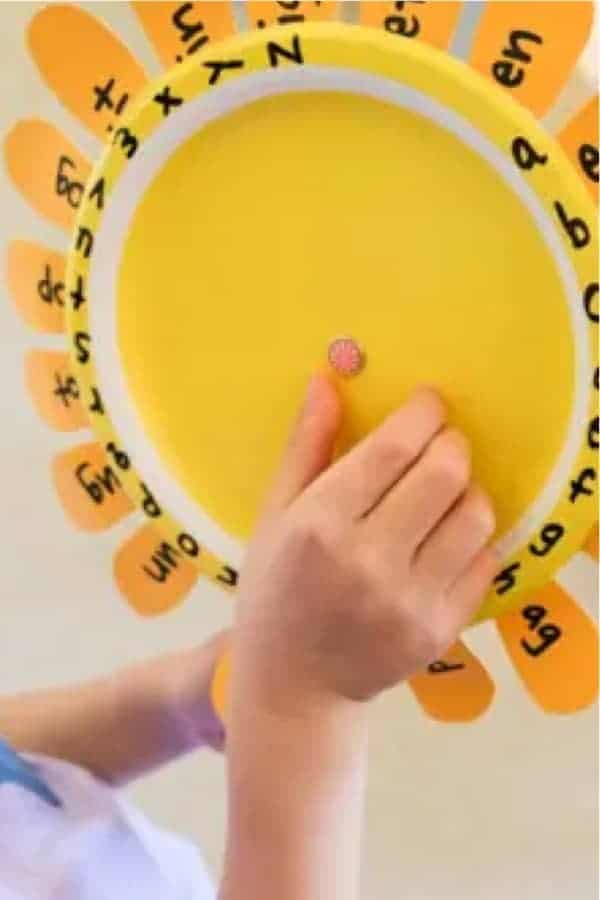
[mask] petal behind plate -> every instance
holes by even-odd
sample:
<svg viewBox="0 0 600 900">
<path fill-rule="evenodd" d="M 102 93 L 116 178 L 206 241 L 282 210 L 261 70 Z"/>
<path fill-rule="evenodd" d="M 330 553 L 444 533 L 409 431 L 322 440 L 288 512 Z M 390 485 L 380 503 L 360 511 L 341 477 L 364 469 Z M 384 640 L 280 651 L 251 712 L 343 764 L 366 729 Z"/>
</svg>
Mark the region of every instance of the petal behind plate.
<svg viewBox="0 0 600 900">
<path fill-rule="evenodd" d="M 60 130 L 43 120 L 33 119 L 18 122 L 6 136 L 4 144 L 5 161 L 12 181 L 27 202 L 42 216 L 65 230 L 70 231 L 82 199 L 91 168 L 89 162 Z"/>
<path fill-rule="evenodd" d="M 25 374 L 27 387 L 34 404 L 41 418 L 53 429 L 66 432 L 79 430 L 88 427 L 88 419 L 84 408 L 80 401 L 78 384 L 71 371 L 69 356 L 67 352 L 34 349 L 25 356 Z"/>
<path fill-rule="evenodd" d="M 209 44 L 222 40 L 235 33 L 236 29 L 231 2 L 132 2 L 131 6 L 138 17 L 164 68 L 170 68 L 178 62 L 182 62 Z"/>
<path fill-rule="evenodd" d="M 410 678 L 409 685 L 416 698 L 426 713 L 434 719 L 445 722 L 466 722 L 476 720 L 489 708 L 495 693 L 494 683 L 486 670 L 465 644 L 459 641 L 439 660 L 430 665 L 426 671 Z"/>
<path fill-rule="evenodd" d="M 9 243 L 7 254 L 7 284 L 15 306 L 22 317 L 31 327 L 40 332 L 57 334 L 65 332 L 65 281 L 66 259 L 64 255 L 34 243 L 18 240 Z"/>
<path fill-rule="evenodd" d="M 576 167 L 594 199 L 598 200 L 599 161 L 598 116 L 599 96 L 595 96 L 570 120 L 559 135 L 560 142 Z"/>
<path fill-rule="evenodd" d="M 123 490 L 116 465 L 110 460 L 102 447 L 97 442 L 77 446 L 58 455 L 53 462 L 53 478 L 61 502 L 66 513 L 76 526 L 84 530 L 92 532 L 102 531 L 112 526 L 133 511 L 133 504 Z"/>
<path fill-rule="evenodd" d="M 501 617 L 496 624 L 508 653 L 531 695 L 542 709 L 551 713 L 571 713 L 590 705 L 596 700 L 598 689 L 598 647 L 596 626 L 563 588 L 553 581 L 524 605 Z"/>
<path fill-rule="evenodd" d="M 162 614 L 177 606 L 187 596 L 199 579 L 200 573 L 197 566 L 192 563 L 178 547 L 167 542 L 152 525 L 145 525 L 133 534 L 120 548 L 115 556 L 114 567 L 115 580 L 126 601 L 140 614 L 150 616 Z"/>
<path fill-rule="evenodd" d="M 118 120 L 135 96 L 145 85 L 147 77 L 142 67 L 124 44 L 98 19 L 75 4 L 51 4 L 37 12 L 29 25 L 28 38 L 30 51 L 45 81 L 61 102 L 95 134 L 103 139 L 114 129 Z"/>
<path fill-rule="evenodd" d="M 487 2 L 475 34 L 470 60 L 472 66 L 504 89 L 539 116 L 546 114 L 571 74 L 590 36 L 594 14 L 594 3 L 565 0 L 521 0 L 517 2 L 494 0 Z"/>
<path fill-rule="evenodd" d="M 447 48 L 453 37 L 464 2 L 453 2 L 408 3 L 386 2 L 361 2 L 360 7 L 360 25 L 379 27 L 391 34 L 400 37 L 417 38 L 442 49 Z"/>
</svg>

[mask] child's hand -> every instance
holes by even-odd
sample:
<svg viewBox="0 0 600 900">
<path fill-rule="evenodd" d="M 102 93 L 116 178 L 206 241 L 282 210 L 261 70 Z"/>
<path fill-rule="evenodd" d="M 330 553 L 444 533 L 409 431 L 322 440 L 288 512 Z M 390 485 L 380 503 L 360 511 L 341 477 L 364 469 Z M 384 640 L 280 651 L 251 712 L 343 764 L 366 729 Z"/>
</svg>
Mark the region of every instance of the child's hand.
<svg viewBox="0 0 600 900">
<path fill-rule="evenodd" d="M 334 387 L 324 376 L 315 377 L 259 529 L 251 545 L 242 576 L 239 620 L 234 649 L 235 665 L 246 689 L 251 686 L 268 704 L 293 706 L 299 700 L 327 698 L 366 699 L 405 679 L 441 656 L 471 619 L 498 568 L 498 560 L 488 545 L 496 524 L 489 499 L 470 479 L 469 445 L 461 434 L 445 426 L 445 408 L 433 390 L 421 389 L 387 421 L 340 460 L 330 465 L 341 418 L 340 402 Z"/>
<path fill-rule="evenodd" d="M 221 632 L 202 645 L 136 664 L 84 684 L 3 698 L 0 713 L 0 732 L 18 750 L 64 759 L 82 767 L 110 784 L 123 784 L 202 746 L 209 746 L 216 750 L 224 750 L 224 731 L 211 706 L 210 687 L 216 662 L 224 651 L 229 634 Z"/>
<path fill-rule="evenodd" d="M 229 830 L 221 899 L 260 897 L 265 900 L 353 900 L 358 895 L 360 842 L 365 779 L 367 725 L 362 701 L 406 678 L 441 655 L 472 617 L 499 564 L 486 545 L 494 531 L 494 516 L 485 494 L 470 483 L 469 451 L 464 437 L 445 427 L 444 406 L 432 390 L 420 390 L 384 424 L 335 464 L 330 466 L 341 419 L 340 402 L 332 384 L 320 376 L 314 380 L 242 573 L 237 629 L 233 639 L 233 665 L 228 730 Z"/>
</svg>

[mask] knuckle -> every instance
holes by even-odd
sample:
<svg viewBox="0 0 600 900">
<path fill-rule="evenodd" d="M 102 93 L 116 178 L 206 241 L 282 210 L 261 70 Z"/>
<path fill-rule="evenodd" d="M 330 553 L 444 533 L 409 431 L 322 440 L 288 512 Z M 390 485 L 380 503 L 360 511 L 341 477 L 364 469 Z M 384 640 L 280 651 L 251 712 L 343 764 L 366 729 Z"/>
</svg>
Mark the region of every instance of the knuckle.
<svg viewBox="0 0 600 900">
<path fill-rule="evenodd" d="M 417 654 L 422 664 L 426 665 L 442 657 L 454 640 L 451 618 L 441 595 L 434 596 L 429 592 L 431 602 L 424 604 L 420 591 L 409 607 L 404 609 L 404 618 L 405 626 L 412 634 Z"/>
<path fill-rule="evenodd" d="M 331 529 L 327 527 L 326 523 L 322 517 L 308 516 L 294 522 L 288 534 L 288 540 L 301 555 L 310 557 L 319 556 L 331 556 L 334 551 Z"/>
<path fill-rule="evenodd" d="M 438 615 L 431 620 L 427 627 L 425 637 L 425 646 L 429 663 L 442 658 L 454 640 L 449 624 L 444 616 Z"/>
<path fill-rule="evenodd" d="M 494 533 L 496 526 L 496 517 L 492 503 L 488 495 L 481 489 L 475 487 L 470 490 L 467 502 L 470 526 L 475 528 L 481 533 L 487 536 Z"/>
<path fill-rule="evenodd" d="M 457 432 L 448 431 L 435 440 L 431 448 L 429 464 L 437 479 L 447 485 L 457 488 L 464 487 L 468 483 L 470 475 L 470 454 L 466 440 Z"/>
<path fill-rule="evenodd" d="M 480 580 L 480 589 L 477 593 L 476 602 L 481 603 L 483 596 L 491 587 L 495 579 L 502 570 L 503 563 L 498 553 L 486 546 L 481 552 L 479 562 L 481 579 Z"/>
</svg>

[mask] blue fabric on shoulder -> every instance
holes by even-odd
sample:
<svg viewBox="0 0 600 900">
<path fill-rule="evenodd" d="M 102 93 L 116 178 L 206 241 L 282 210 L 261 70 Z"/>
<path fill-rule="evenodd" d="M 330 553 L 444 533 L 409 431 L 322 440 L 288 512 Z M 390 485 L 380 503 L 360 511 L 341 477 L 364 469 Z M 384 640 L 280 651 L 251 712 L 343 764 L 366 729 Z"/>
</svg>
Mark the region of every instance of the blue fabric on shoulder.
<svg viewBox="0 0 600 900">
<path fill-rule="evenodd" d="M 62 807 L 61 801 L 39 776 L 36 767 L 21 757 L 4 741 L 0 737 L 0 791 L 3 784 L 15 784 L 35 794 L 43 801 L 56 808 Z"/>
</svg>

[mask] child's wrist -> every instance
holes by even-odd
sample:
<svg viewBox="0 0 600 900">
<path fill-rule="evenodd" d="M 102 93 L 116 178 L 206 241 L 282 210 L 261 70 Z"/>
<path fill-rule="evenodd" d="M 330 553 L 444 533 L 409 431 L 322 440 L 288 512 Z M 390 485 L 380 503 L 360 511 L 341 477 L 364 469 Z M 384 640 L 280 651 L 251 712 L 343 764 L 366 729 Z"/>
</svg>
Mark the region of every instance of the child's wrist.
<svg viewBox="0 0 600 900">
<path fill-rule="evenodd" d="M 330 735 L 333 741 L 339 737 L 345 741 L 361 743 L 366 732 L 368 711 L 367 704 L 348 699 L 307 678 L 304 674 L 296 674 L 290 671 L 276 673 L 272 668 L 266 671 L 259 665 L 249 668 L 234 657 L 229 714 L 229 723 L 233 732 L 244 731 L 254 723 L 257 728 L 259 721 L 268 730 L 278 731 L 297 741 L 310 745 L 316 731 Z"/>
<path fill-rule="evenodd" d="M 173 670 L 169 688 L 169 703 L 176 727 L 191 750 L 203 745 L 208 745 L 219 750 L 223 748 L 224 738 L 224 729 L 213 707 L 210 696 L 211 684 L 215 668 L 221 655 L 226 651 L 226 632 L 217 635 L 206 644 L 173 658 Z"/>
<path fill-rule="evenodd" d="M 273 691 L 238 690 L 235 684 L 230 707 L 227 750 L 229 778 L 229 847 L 227 872 L 253 870 L 255 860 L 273 854 L 282 861 L 278 867 L 293 880 L 286 867 L 307 866 L 314 875 L 332 867 L 327 848 L 345 846 L 355 829 L 364 794 L 367 751 L 367 705 L 328 696 L 302 691 L 292 694 Z"/>
<path fill-rule="evenodd" d="M 189 752 L 203 745 L 209 745 L 217 749 L 222 749 L 224 737 L 222 725 L 213 710 L 210 698 L 210 686 L 215 666 L 225 647 L 225 633 L 216 636 L 202 646 L 174 653 L 146 663 L 142 663 L 121 671 L 112 679 L 114 702 L 123 716 L 128 717 L 128 710 L 151 710 L 157 729 L 177 754 Z"/>
</svg>

